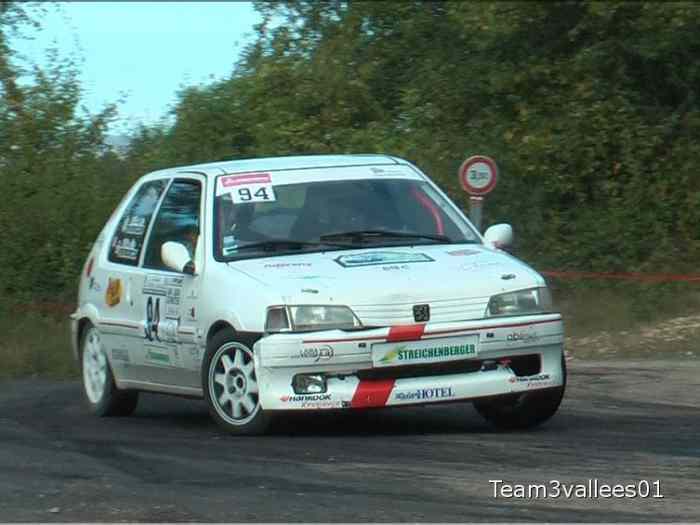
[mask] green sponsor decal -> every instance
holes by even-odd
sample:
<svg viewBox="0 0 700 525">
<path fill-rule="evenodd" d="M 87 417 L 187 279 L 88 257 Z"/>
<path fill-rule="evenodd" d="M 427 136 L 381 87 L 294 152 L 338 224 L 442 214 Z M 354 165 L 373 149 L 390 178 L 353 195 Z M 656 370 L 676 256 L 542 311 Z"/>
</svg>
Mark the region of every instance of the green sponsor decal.
<svg viewBox="0 0 700 525">
<path fill-rule="evenodd" d="M 408 349 L 406 345 L 400 346 L 388 352 L 380 361 L 382 363 L 389 363 L 405 361 L 428 360 L 450 357 L 460 356 L 467 357 L 476 355 L 476 344 L 456 344 L 454 345 L 446 345 L 417 349 Z"/>
<path fill-rule="evenodd" d="M 404 345 L 388 352 L 385 355 L 380 361 L 380 362 L 385 363 L 389 363 L 395 360 L 398 356 L 400 351 L 406 350 L 406 346 Z"/>
<path fill-rule="evenodd" d="M 155 352 L 152 350 L 148 350 L 147 357 L 151 360 L 160 362 L 169 363 L 170 359 L 168 355 Z"/>
</svg>

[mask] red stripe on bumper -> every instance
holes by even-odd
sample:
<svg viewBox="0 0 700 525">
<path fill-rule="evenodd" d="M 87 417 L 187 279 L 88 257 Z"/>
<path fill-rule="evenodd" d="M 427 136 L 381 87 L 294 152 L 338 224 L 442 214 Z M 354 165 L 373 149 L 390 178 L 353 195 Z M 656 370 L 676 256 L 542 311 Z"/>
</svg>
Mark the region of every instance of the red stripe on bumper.
<svg viewBox="0 0 700 525">
<path fill-rule="evenodd" d="M 415 325 L 404 325 L 392 326 L 389 331 L 386 341 L 389 342 L 396 342 L 417 340 L 421 338 L 425 330 L 425 324 L 417 324 Z"/>
<path fill-rule="evenodd" d="M 395 382 L 394 378 L 384 380 L 361 380 L 350 403 L 352 408 L 357 408 L 378 407 L 385 406 Z"/>
</svg>

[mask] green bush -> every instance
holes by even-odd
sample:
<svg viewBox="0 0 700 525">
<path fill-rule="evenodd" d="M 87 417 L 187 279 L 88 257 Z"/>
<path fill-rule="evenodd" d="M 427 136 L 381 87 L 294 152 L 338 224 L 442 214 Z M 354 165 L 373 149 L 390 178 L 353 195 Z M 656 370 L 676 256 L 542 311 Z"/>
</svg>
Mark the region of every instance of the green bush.
<svg viewBox="0 0 700 525">
<path fill-rule="evenodd" d="M 118 156 L 104 145 L 104 135 L 116 111 L 112 105 L 94 116 L 80 110 L 81 88 L 76 64 L 53 55 L 50 68 L 19 67 L 9 37 L 31 19 L 26 3 L 0 2 L 0 185 L 3 197 L 0 212 L 0 293 L 16 301 L 73 300 L 80 268 L 100 228 L 132 181 L 147 171 L 173 165 L 258 156 L 315 153 L 383 152 L 404 156 L 421 167 L 466 209 L 468 202 L 457 181 L 456 172 L 464 157 L 478 153 L 495 156 L 502 172 L 498 188 L 487 198 L 484 223 L 509 222 L 515 226 L 518 255 L 539 269 L 607 271 L 694 272 L 700 253 L 700 142 L 700 117 L 696 92 L 700 83 L 700 4 L 693 2 L 324 2 L 299 0 L 276 3 L 256 3 L 265 20 L 229 78 L 181 90 L 173 112 L 174 124 L 143 127 L 135 132 L 126 156 Z M 694 308 L 697 293 L 689 286 L 585 281 L 561 286 L 578 301 L 579 294 L 609 297 L 609 317 L 644 321 L 674 311 L 673 302 Z M 594 311 L 580 317 L 584 326 L 608 322 Z M 50 321 L 39 320 L 49 334 L 57 329 Z"/>
</svg>

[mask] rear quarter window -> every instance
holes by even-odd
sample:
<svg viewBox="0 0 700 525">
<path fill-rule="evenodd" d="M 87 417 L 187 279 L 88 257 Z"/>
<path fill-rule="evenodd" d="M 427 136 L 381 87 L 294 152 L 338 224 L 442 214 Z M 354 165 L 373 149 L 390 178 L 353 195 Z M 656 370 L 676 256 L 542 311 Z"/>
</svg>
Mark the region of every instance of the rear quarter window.
<svg viewBox="0 0 700 525">
<path fill-rule="evenodd" d="M 145 183 L 141 186 L 128 205 L 120 219 L 110 245 L 109 260 L 116 263 L 137 266 L 143 245 L 145 235 L 158 202 L 167 184 L 168 180 L 158 180 Z"/>
</svg>

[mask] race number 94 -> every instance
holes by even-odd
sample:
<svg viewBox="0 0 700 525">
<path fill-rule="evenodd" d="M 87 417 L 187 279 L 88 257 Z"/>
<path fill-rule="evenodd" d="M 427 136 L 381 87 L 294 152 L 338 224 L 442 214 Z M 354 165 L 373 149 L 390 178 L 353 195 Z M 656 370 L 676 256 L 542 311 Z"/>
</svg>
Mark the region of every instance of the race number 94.
<svg viewBox="0 0 700 525">
<path fill-rule="evenodd" d="M 262 200 L 270 200 L 270 197 L 268 193 L 267 188 L 262 187 L 253 193 L 252 193 L 250 188 L 239 188 L 238 193 L 241 201 L 250 201 L 256 198 Z"/>
<path fill-rule="evenodd" d="M 258 184 L 256 185 L 249 185 L 237 188 L 232 193 L 232 199 L 234 203 L 263 202 L 270 202 L 275 200 L 274 190 L 271 184 Z"/>
</svg>

